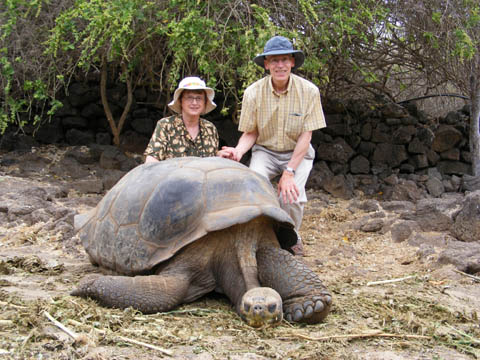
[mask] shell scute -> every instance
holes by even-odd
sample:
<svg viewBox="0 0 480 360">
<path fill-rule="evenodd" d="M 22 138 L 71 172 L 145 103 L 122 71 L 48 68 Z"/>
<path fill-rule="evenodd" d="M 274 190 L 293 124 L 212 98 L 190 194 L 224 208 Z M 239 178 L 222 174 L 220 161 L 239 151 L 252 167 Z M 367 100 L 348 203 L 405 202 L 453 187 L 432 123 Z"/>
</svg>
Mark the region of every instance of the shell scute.
<svg viewBox="0 0 480 360">
<path fill-rule="evenodd" d="M 160 242 L 165 244 L 166 242 L 175 243 L 186 234 L 191 233 L 200 223 L 205 211 L 203 195 L 204 175 L 202 171 L 191 169 L 178 169 L 174 175 L 163 180 L 155 189 L 145 205 L 138 222 L 139 231 L 143 238 L 148 241 L 156 243 Z"/>
<path fill-rule="evenodd" d="M 293 222 L 286 212 L 280 208 L 276 194 L 268 179 L 252 171 L 244 165 L 234 161 L 216 157 L 210 158 L 187 158 L 169 159 L 158 163 L 140 165 L 124 176 L 102 199 L 95 210 L 88 213 L 89 220 L 85 220 L 85 215 L 78 215 L 79 233 L 82 243 L 92 259 L 100 265 L 126 274 L 133 275 L 143 273 L 173 256 L 177 251 L 212 231 L 221 230 L 237 224 L 245 223 L 261 215 L 271 217 L 287 236 L 284 245 L 294 240 Z M 282 244 L 282 237 L 278 237 Z"/>
<path fill-rule="evenodd" d="M 116 246 L 123 246 L 123 243 L 117 243 L 117 238 L 116 233 L 117 227 L 113 221 L 108 215 L 105 218 L 101 219 L 95 228 L 94 234 L 92 239 L 90 239 L 87 251 L 91 257 L 95 259 L 100 266 L 111 269 L 115 269 L 115 262 L 114 251 Z"/>
</svg>

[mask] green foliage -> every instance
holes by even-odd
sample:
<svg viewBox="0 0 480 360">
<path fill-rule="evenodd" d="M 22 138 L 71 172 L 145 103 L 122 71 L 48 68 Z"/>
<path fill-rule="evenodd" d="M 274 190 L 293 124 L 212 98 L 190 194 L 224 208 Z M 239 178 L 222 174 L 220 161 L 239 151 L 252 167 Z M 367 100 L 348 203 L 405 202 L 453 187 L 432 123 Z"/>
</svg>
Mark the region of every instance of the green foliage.
<svg viewBox="0 0 480 360">
<path fill-rule="evenodd" d="M 441 22 L 442 13 L 438 11 L 434 11 L 432 14 L 432 19 L 434 23 L 438 24 L 442 23 Z"/>
<path fill-rule="evenodd" d="M 453 56 L 458 56 L 461 61 L 466 60 L 472 59 L 477 50 L 474 42 L 465 30 L 461 29 L 456 29 L 454 33 L 455 39 L 455 46 L 452 53 Z"/>
<path fill-rule="evenodd" d="M 130 81 L 135 86 L 149 86 L 151 90 L 170 94 L 183 76 L 198 75 L 223 95 L 224 105 L 234 105 L 223 110 L 223 114 L 233 113 L 246 87 L 264 74 L 263 70 L 252 62 L 253 57 L 263 51 L 264 44 L 272 36 L 278 34 L 293 39 L 295 46 L 306 53 L 306 62 L 299 72 L 323 88 L 346 77 L 358 78 L 367 83 L 378 82 L 374 67 L 360 56 L 363 49 L 374 48 L 379 36 L 379 24 L 388 24 L 384 3 L 376 0 L 296 0 L 241 2 L 226 0 L 175 0 L 169 1 L 129 0 L 5 0 L 0 6 L 2 30 L 0 48 L 2 103 L 0 115 L 0 131 L 12 122 L 18 123 L 19 111 L 38 116 L 38 109 L 46 109 L 42 116 L 51 116 L 61 105 L 55 96 L 62 86 L 66 91 L 71 77 L 98 70 L 104 64 L 108 65 L 110 81 Z M 39 55 L 34 58 L 27 58 L 24 52 L 13 52 L 13 40 L 26 39 L 22 32 L 29 28 L 35 36 L 27 45 Z"/>
<path fill-rule="evenodd" d="M 184 17 L 178 19 L 169 19 L 166 31 L 168 40 L 169 48 L 174 49 L 172 53 L 173 61 L 168 75 L 171 80 L 170 86 L 170 90 L 174 90 L 182 72 L 184 65 L 196 62 L 196 71 L 202 74 L 209 75 L 209 83 L 216 83 L 216 62 L 211 60 L 217 52 L 221 50 L 221 43 L 222 39 L 216 41 L 217 35 L 215 27 L 215 22 L 211 19 L 201 16 L 204 10 L 202 7 L 192 9 L 186 12 Z M 208 3 L 203 3 L 204 8 Z M 191 44 L 196 44 L 193 48 Z"/>
<path fill-rule="evenodd" d="M 309 1 L 308 9 L 314 9 L 304 13 L 308 20 L 304 23 L 309 24 L 305 32 L 298 31 L 301 38 L 300 47 L 305 50 L 307 56 L 303 71 L 307 77 L 324 89 L 327 84 L 340 83 L 339 78 L 354 77 L 366 82 L 372 82 L 376 80 L 373 64 L 361 60 L 362 55 L 357 52 L 362 49 L 374 48 L 378 41 L 378 30 L 381 24 L 385 24 L 388 14 L 383 3 L 373 0 L 360 1 L 348 0 L 330 0 L 321 2 Z M 299 30 L 303 30 L 303 25 Z"/>
<path fill-rule="evenodd" d="M 42 0 L 33 0 L 29 1 L 23 0 L 3 0 L 2 9 L 2 22 L 0 22 L 0 39 L 5 40 L 14 30 L 18 20 L 21 18 L 25 18 L 34 13 L 34 16 L 38 16 L 42 8 Z"/>
<path fill-rule="evenodd" d="M 158 72 L 160 72 L 160 91 L 172 92 L 182 77 L 195 74 L 204 77 L 210 86 L 219 87 L 225 94 L 237 100 L 248 83 L 261 74 L 261 70 L 251 62 L 251 58 L 259 51 L 258 45 L 265 42 L 267 38 L 278 32 L 278 28 L 272 24 L 267 10 L 253 4 L 250 9 L 251 18 L 246 21 L 255 25 L 245 27 L 244 20 L 229 7 L 230 1 L 220 1 L 208 2 L 193 0 L 182 0 L 163 2 L 114 0 L 110 2 L 78 0 L 73 7 L 60 14 L 46 44 L 47 48 L 46 52 L 54 57 L 69 56 L 75 61 L 75 66 L 87 70 L 92 66 L 97 66 L 104 57 L 114 68 L 123 61 L 129 64 L 128 72 L 151 84 L 158 83 Z M 143 73 L 140 68 L 152 69 L 155 73 Z"/>
<path fill-rule="evenodd" d="M 443 8 L 442 3 L 434 4 L 439 7 L 432 11 L 432 25 L 424 31 L 424 35 L 431 40 L 432 45 L 437 49 L 444 48 L 447 52 L 447 56 L 460 60 L 461 62 L 471 60 L 479 50 L 479 39 L 477 34 L 480 29 L 480 20 L 479 11 L 480 7 L 478 2 L 473 2 L 469 0 L 464 0 L 462 5 L 457 8 Z M 443 44 L 440 47 L 439 43 Z"/>
<path fill-rule="evenodd" d="M 451 81 L 468 94 L 470 76 L 478 76 L 478 74 L 471 73 L 472 69 L 476 73 L 476 63 L 480 53 L 480 4 L 474 0 L 459 0 L 454 4 L 437 0 L 427 0 L 421 8 L 413 5 L 414 1 L 402 0 L 401 4 L 396 5 L 397 10 L 404 29 L 410 36 L 411 42 L 407 45 L 415 52 L 421 54 L 421 58 L 422 65 L 429 74 L 436 77 L 436 83 Z"/>
<path fill-rule="evenodd" d="M 76 57 L 76 65 L 87 70 L 104 56 L 110 61 L 121 59 L 127 61 L 132 60 L 132 43 L 136 36 L 145 37 L 143 25 L 147 18 L 144 14 L 153 6 L 151 2 L 139 0 L 115 0 L 107 1 L 99 0 L 87 1 L 75 1 L 75 5 L 59 15 L 49 38 L 45 44 L 47 54 L 51 54 L 55 57 L 59 56 L 61 52 L 80 50 L 80 54 Z M 137 34 L 137 29 L 143 32 Z"/>
<path fill-rule="evenodd" d="M 4 0 L 0 8 L 0 52 L 0 93 L 1 97 L 0 118 L 0 135 L 4 132 L 10 123 L 15 123 L 21 126 L 25 125 L 26 120 L 22 120 L 19 114 L 29 112 L 35 102 L 42 101 L 48 99 L 47 88 L 47 84 L 40 78 L 26 80 L 21 89 L 21 95 L 17 96 L 14 85 L 18 83 L 18 75 L 16 71 L 16 65 L 28 59 L 24 59 L 10 55 L 9 41 L 11 36 L 17 29 L 19 21 L 38 17 L 42 9 L 43 1 L 39 0 L 26 1 L 24 0 Z M 39 119 L 38 117 L 33 119 L 35 124 Z"/>
</svg>

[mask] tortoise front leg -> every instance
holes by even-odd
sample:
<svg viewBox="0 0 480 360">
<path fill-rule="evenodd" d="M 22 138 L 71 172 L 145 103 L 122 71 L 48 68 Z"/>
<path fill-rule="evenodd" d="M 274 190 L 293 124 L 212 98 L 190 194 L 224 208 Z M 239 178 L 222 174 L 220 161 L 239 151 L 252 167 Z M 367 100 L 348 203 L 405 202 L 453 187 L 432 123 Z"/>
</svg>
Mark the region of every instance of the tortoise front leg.
<svg viewBox="0 0 480 360">
<path fill-rule="evenodd" d="M 88 276 L 82 279 L 76 289 L 70 295 L 94 299 L 104 306 L 124 309 L 125 308 L 132 307 L 146 314 L 150 313 L 163 312 L 171 310 L 183 302 L 187 293 L 189 285 L 189 279 L 178 274 L 174 276 L 170 275 L 155 275 L 130 277 L 126 276 L 105 276 L 96 274 Z"/>
<path fill-rule="evenodd" d="M 282 300 L 278 292 L 270 288 L 261 287 L 258 277 L 256 252 L 259 239 L 266 241 L 270 238 L 273 243 L 277 242 L 276 237 L 269 220 L 264 218 L 256 218 L 248 223 L 234 226 L 216 233 L 221 240 L 217 242 L 218 253 L 214 256 L 215 260 L 217 289 L 227 295 L 236 307 L 237 312 L 246 323 L 252 327 L 271 326 L 280 323 L 282 319 Z"/>
<path fill-rule="evenodd" d="M 319 277 L 301 261 L 288 252 L 282 249 L 274 247 L 261 248 L 257 253 L 258 271 L 259 280 L 262 286 L 270 287 L 276 290 L 281 296 L 283 300 L 283 306 L 284 316 L 287 321 L 302 322 L 311 324 L 320 322 L 327 316 L 330 311 L 332 300 L 331 295 L 323 284 Z"/>
</svg>

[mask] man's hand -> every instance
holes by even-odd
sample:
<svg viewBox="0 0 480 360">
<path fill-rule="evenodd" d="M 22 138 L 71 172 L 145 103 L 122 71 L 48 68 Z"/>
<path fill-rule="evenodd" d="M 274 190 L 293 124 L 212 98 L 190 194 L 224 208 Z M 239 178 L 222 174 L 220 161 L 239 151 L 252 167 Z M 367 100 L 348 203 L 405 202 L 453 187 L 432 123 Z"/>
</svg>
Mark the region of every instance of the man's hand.
<svg viewBox="0 0 480 360">
<path fill-rule="evenodd" d="M 295 202 L 300 194 L 299 190 L 294 180 L 294 174 L 285 170 L 282 175 L 278 184 L 277 189 L 279 195 L 281 195 L 284 203 L 291 203 Z"/>
<path fill-rule="evenodd" d="M 255 130 L 254 131 L 243 133 L 238 142 L 236 147 L 223 146 L 222 149 L 217 152 L 217 156 L 230 159 L 237 161 L 240 161 L 243 155 L 254 145 L 259 133 Z"/>
</svg>

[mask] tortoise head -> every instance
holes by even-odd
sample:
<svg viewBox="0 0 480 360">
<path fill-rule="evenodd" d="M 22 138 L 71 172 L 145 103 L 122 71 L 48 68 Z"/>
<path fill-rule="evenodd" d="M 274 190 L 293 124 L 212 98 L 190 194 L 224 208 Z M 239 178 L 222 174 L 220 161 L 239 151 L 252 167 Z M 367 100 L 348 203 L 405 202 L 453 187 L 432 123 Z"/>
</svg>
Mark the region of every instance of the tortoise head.
<svg viewBox="0 0 480 360">
<path fill-rule="evenodd" d="M 250 290 L 245 293 L 242 298 L 239 309 L 239 313 L 241 317 L 248 325 L 256 328 L 264 326 L 274 326 L 279 324 L 282 320 L 283 316 L 282 299 L 278 292 L 271 288 L 265 287 L 258 287 Z"/>
</svg>

